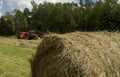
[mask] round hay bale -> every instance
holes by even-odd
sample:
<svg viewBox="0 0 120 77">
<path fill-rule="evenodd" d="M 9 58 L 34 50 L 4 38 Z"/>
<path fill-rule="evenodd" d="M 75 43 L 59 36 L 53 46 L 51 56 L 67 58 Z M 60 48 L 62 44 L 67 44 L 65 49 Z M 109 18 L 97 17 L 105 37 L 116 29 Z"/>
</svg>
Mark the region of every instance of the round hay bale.
<svg viewBox="0 0 120 77">
<path fill-rule="evenodd" d="M 76 32 L 74 33 L 65 34 L 63 35 L 59 35 L 55 34 L 44 38 L 39 47 L 34 58 L 31 62 L 32 77 L 120 77 L 120 44 L 119 40 L 116 40 L 112 37 L 111 37 L 110 33 L 97 32 L 93 33 Z"/>
</svg>

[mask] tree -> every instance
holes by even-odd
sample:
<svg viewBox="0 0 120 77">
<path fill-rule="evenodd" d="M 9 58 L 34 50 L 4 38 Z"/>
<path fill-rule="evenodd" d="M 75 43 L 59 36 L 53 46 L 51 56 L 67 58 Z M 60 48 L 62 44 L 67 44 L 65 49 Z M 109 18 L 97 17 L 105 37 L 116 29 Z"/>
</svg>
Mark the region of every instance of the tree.
<svg viewBox="0 0 120 77">
<path fill-rule="evenodd" d="M 22 12 L 23 11 L 17 10 L 15 10 L 15 14 L 14 19 L 16 27 L 16 31 L 27 31 L 28 27 L 28 22 L 27 17 L 24 16 Z"/>
<path fill-rule="evenodd" d="M 0 35 L 13 35 L 15 31 L 15 26 L 14 22 L 13 17 L 8 11 L 4 16 L 1 17 L 0 24 Z"/>
</svg>

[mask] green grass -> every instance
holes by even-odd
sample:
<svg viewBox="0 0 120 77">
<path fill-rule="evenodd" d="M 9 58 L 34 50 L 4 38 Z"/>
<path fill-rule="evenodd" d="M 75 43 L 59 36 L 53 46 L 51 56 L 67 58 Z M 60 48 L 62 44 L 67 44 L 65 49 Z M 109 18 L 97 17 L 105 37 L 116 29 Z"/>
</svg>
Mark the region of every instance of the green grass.
<svg viewBox="0 0 120 77">
<path fill-rule="evenodd" d="M 1 37 L 0 35 L 0 77 L 29 77 L 31 76 L 30 67 L 29 59 L 33 56 L 31 55 L 34 54 L 36 50 L 34 46 L 37 46 L 40 42 L 40 40 L 32 40 L 28 41 L 30 40 L 19 40 L 14 37 L 10 38 L 12 37 Z M 23 43 L 23 42 L 24 41 L 24 43 L 25 44 L 20 44 Z"/>
</svg>

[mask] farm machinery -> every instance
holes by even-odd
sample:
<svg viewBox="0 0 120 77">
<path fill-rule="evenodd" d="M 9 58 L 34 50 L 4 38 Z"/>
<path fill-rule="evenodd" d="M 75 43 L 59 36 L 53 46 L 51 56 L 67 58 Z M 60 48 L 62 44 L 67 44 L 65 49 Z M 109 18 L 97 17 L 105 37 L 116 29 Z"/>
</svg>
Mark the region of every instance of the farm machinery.
<svg viewBox="0 0 120 77">
<path fill-rule="evenodd" d="M 35 39 L 35 40 L 39 38 L 39 34 L 38 34 L 34 31 L 25 32 L 21 31 L 17 33 L 17 38 L 20 39 L 26 39 L 30 40 L 31 39 Z"/>
</svg>

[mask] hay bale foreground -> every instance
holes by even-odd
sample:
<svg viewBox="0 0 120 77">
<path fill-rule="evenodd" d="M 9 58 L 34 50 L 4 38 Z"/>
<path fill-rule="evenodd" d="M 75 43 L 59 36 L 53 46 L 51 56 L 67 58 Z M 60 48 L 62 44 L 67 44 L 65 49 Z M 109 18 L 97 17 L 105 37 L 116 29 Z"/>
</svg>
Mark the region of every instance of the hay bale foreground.
<svg viewBox="0 0 120 77">
<path fill-rule="evenodd" d="M 119 38 L 114 38 L 115 35 L 117 37 L 116 34 L 111 35 L 110 33 L 99 32 L 94 33 L 90 33 L 76 32 L 77 33 L 72 33 L 61 35 L 52 35 L 45 38 L 43 40 L 39 46 L 39 47 L 33 60 L 31 63 L 32 75 L 32 77 L 120 77 L 120 41 L 117 39 Z"/>
</svg>

